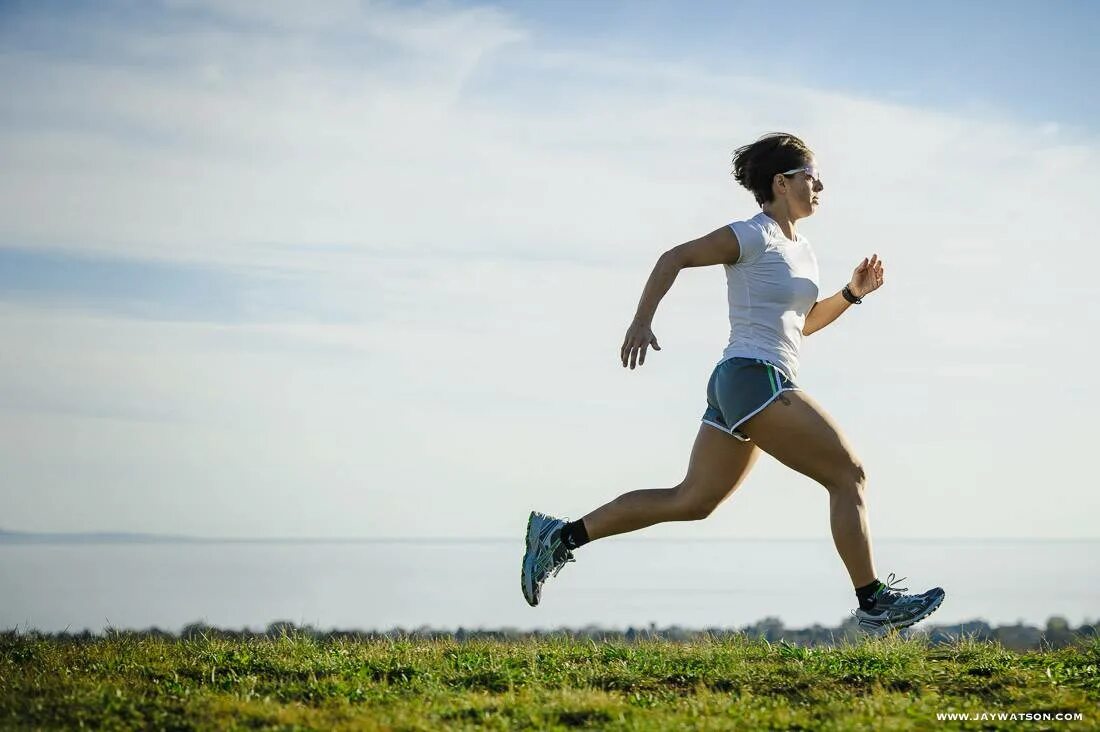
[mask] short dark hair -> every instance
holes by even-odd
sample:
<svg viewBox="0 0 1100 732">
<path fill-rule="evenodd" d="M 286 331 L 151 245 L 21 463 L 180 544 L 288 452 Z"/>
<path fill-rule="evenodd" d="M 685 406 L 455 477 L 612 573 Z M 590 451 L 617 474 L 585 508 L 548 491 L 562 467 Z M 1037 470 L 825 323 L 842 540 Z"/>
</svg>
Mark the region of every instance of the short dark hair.
<svg viewBox="0 0 1100 732">
<path fill-rule="evenodd" d="M 773 200 L 772 182 L 776 174 L 807 165 L 813 153 L 801 139 L 788 133 L 769 133 L 750 144 L 737 148 L 732 157 L 733 175 L 742 186 L 752 192 L 758 204 L 762 205 Z"/>
</svg>

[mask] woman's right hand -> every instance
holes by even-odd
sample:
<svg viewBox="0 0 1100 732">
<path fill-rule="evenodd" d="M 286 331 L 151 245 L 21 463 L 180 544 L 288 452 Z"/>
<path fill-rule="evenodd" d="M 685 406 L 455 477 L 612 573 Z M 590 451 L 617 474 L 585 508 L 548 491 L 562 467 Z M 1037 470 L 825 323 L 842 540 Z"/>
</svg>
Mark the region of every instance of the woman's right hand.
<svg viewBox="0 0 1100 732">
<path fill-rule="evenodd" d="M 644 365 L 647 349 L 651 344 L 656 351 L 661 350 L 649 324 L 636 319 L 629 326 L 620 352 L 623 368 L 628 367 L 633 370 L 636 364 L 639 366 Z"/>
</svg>

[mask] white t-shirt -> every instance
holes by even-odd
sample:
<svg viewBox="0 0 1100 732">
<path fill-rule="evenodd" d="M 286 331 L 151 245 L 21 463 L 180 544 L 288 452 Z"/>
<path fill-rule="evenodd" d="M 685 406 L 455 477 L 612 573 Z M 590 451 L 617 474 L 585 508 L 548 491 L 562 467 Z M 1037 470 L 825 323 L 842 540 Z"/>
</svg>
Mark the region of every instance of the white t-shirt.
<svg viewBox="0 0 1100 732">
<path fill-rule="evenodd" d="M 807 314 L 815 303 L 818 293 L 818 264 L 809 241 L 799 234 L 794 242 L 787 238 L 777 223 L 763 211 L 749 220 L 730 223 L 740 245 L 740 258 L 734 265 L 725 265 L 731 330 L 730 339 L 721 359 L 744 357 L 766 360 L 782 370 L 793 380 L 797 375 L 803 326 Z"/>
</svg>

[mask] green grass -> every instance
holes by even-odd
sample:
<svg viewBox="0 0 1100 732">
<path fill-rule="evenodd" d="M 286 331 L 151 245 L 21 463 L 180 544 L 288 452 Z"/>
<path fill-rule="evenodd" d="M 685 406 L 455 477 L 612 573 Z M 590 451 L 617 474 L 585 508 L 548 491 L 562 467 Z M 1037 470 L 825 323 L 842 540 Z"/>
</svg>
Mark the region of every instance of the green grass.
<svg viewBox="0 0 1100 732">
<path fill-rule="evenodd" d="M 615 729 L 865 730 L 952 729 L 1100 729 L 1100 638 L 1057 650 L 1017 653 L 996 644 L 963 639 L 949 645 L 930 645 L 922 638 L 888 638 L 838 646 L 808 648 L 739 637 L 687 643 L 657 641 L 599 643 L 558 638 L 526 641 L 316 640 L 303 634 L 243 641 L 200 637 L 181 641 L 122 633 L 90 640 L 61 640 L 10 633 L 0 635 L 0 728 L 201 729 L 557 729 L 584 727 Z M 1082 712 L 1081 722 L 938 722 L 936 712 Z"/>
</svg>

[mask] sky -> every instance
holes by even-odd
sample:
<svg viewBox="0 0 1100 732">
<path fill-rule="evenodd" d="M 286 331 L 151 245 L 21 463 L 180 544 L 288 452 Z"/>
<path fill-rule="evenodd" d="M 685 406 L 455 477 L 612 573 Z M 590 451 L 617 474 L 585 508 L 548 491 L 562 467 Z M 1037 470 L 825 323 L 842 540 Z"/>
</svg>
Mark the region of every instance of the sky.
<svg viewBox="0 0 1100 732">
<path fill-rule="evenodd" d="M 1091 376 L 1100 321 L 1094 278 L 1100 264 L 1087 216 L 1096 210 L 1100 99 L 1088 90 L 1100 61 L 1100 11 L 1095 3 L 695 4 L 606 2 L 317 3 L 166 0 L 162 2 L 0 3 L 0 337 L 0 528 L 28 531 L 138 531 L 217 537 L 519 537 L 531 508 L 576 518 L 628 489 L 672 487 L 681 480 L 705 404 L 705 384 L 728 338 L 724 275 L 718 266 L 681 272 L 653 322 L 663 349 L 637 371 L 623 370 L 617 355 L 645 280 L 661 252 L 759 210 L 729 174 L 730 151 L 774 129 L 796 132 L 814 148 L 826 185 L 819 212 L 799 225 L 819 255 L 823 293 L 837 292 L 861 258 L 875 252 L 886 261 L 887 285 L 804 345 L 800 382 L 842 426 L 868 470 L 872 532 L 879 538 L 1096 538 L 1100 501 L 1091 457 L 1100 390 Z M 737 494 L 706 521 L 651 527 L 648 537 L 828 538 L 826 490 L 764 458 Z"/>
</svg>

